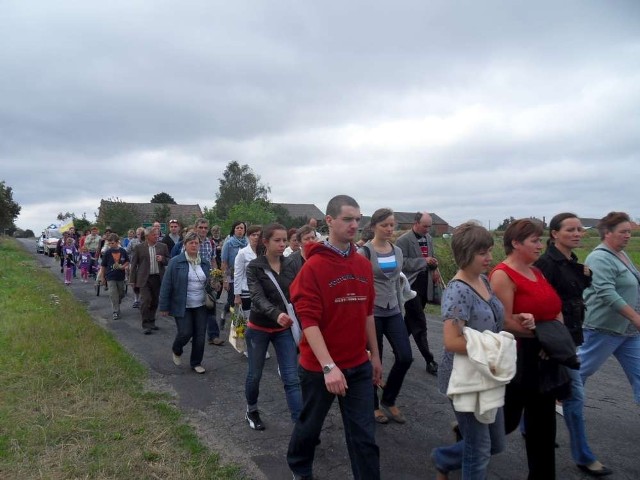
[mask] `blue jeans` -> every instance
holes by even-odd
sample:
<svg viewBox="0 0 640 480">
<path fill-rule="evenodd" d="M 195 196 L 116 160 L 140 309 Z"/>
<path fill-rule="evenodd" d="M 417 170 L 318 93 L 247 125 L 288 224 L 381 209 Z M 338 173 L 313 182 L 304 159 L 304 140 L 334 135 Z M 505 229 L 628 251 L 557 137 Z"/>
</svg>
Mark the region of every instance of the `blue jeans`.
<svg viewBox="0 0 640 480">
<path fill-rule="evenodd" d="M 205 308 L 207 317 L 206 325 L 207 337 L 209 341 L 220 336 L 220 331 L 219 326 L 217 322 L 216 315 L 216 304 L 214 304 L 214 308 L 210 310 Z"/>
<path fill-rule="evenodd" d="M 389 373 L 382 395 L 382 403 L 386 406 L 394 406 L 405 376 L 413 361 L 412 353 L 407 329 L 402 315 L 399 313 L 393 316 L 385 317 L 375 316 L 376 333 L 379 352 L 381 359 L 383 352 L 383 335 L 386 336 L 393 350 L 395 361 Z M 377 387 L 373 386 L 374 398 L 374 405 L 375 409 L 379 409 L 379 403 L 377 393 Z"/>
<path fill-rule="evenodd" d="M 184 346 L 192 339 L 192 346 L 190 362 L 191 368 L 201 364 L 204 352 L 206 324 L 206 307 L 203 306 L 195 308 L 186 308 L 184 317 L 175 317 L 177 329 L 177 333 L 173 343 L 172 350 L 177 355 L 182 355 Z"/>
<path fill-rule="evenodd" d="M 475 417 L 474 413 L 454 411 L 463 439 L 455 444 L 437 448 L 432 451 L 432 458 L 439 471 L 447 472 L 462 469 L 462 480 L 483 480 L 487 478 L 486 472 L 491 455 L 503 452 L 505 445 L 505 431 L 503 409 L 499 407 L 494 424 L 481 424 Z"/>
<path fill-rule="evenodd" d="M 584 329 L 584 342 L 579 348 L 578 353 L 581 362 L 580 375 L 585 385 L 587 378 L 596 372 L 612 353 L 621 365 L 632 387 L 636 403 L 640 403 L 640 336 L 625 336 L 613 335 L 590 329 Z"/>
<path fill-rule="evenodd" d="M 569 433 L 572 457 L 574 462 L 579 465 L 589 465 L 597 459 L 590 449 L 586 436 L 583 411 L 584 405 L 584 388 L 579 370 L 567 369 L 571 379 L 571 395 L 562 401 L 564 419 Z"/>
<path fill-rule="evenodd" d="M 347 382 L 348 388 L 345 396 L 338 398 L 354 480 L 380 480 L 379 449 L 375 441 L 375 426 L 371 388 L 373 378 L 371 363 L 367 362 L 357 367 L 342 370 Z M 300 416 L 294 427 L 288 448 L 287 459 L 290 469 L 296 474 L 302 476 L 311 476 L 315 452 L 324 420 L 336 396 L 326 389 L 323 372 L 312 372 L 300 367 L 299 372 L 304 403 Z"/>
<path fill-rule="evenodd" d="M 265 357 L 270 341 L 273 345 L 276 353 L 281 378 L 284 385 L 285 393 L 292 420 L 297 421 L 302 407 L 302 399 L 299 380 L 297 372 L 297 349 L 290 329 L 272 333 L 257 330 L 249 327 L 245 332 L 245 339 L 248 358 L 248 369 L 245 386 L 245 393 L 248 412 L 257 410 L 260 382 L 265 361 Z"/>
</svg>

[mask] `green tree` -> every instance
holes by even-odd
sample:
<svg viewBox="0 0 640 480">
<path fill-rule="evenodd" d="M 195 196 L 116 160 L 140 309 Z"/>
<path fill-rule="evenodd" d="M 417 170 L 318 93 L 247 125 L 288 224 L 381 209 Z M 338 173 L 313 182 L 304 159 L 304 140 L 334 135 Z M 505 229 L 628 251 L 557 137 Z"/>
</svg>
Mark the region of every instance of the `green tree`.
<svg viewBox="0 0 640 480">
<path fill-rule="evenodd" d="M 505 218 L 501 224 L 495 229 L 498 231 L 502 231 L 506 230 L 507 227 L 516 220 L 512 215 L 511 217 L 507 218 Z"/>
<path fill-rule="evenodd" d="M 91 222 L 86 217 L 86 212 L 83 212 L 82 217 L 78 218 L 74 213 L 72 216 L 73 220 L 76 231 L 80 233 L 83 232 L 91 227 Z"/>
<path fill-rule="evenodd" d="M 249 225 L 259 224 L 263 226 L 272 223 L 276 221 L 276 215 L 269 202 L 262 200 L 257 200 L 252 202 L 241 201 L 230 208 L 228 218 L 220 223 L 223 235 L 226 235 L 230 230 L 232 224 L 236 221 L 242 221 Z"/>
<path fill-rule="evenodd" d="M 271 189 L 268 185 L 265 185 L 260 182 L 260 176 L 256 175 L 248 165 L 241 165 L 236 161 L 232 161 L 227 166 L 223 173 L 223 177 L 219 179 L 220 184 L 218 193 L 216 195 L 216 202 L 214 208 L 216 217 L 222 219 L 230 219 L 230 211 L 233 206 L 242 202 L 246 202 L 250 204 L 256 201 L 261 201 L 268 202 Z"/>
<path fill-rule="evenodd" d="M 166 223 L 170 220 L 171 212 L 171 208 L 165 203 L 158 205 L 154 208 L 154 219 L 162 223 Z"/>
<path fill-rule="evenodd" d="M 176 205 L 177 203 L 173 197 L 167 193 L 163 192 L 162 192 L 155 194 L 150 201 L 150 203 L 167 204 L 171 204 Z"/>
<path fill-rule="evenodd" d="M 117 197 L 113 198 L 109 198 L 102 203 L 100 212 L 98 225 L 103 231 L 107 226 L 120 235 L 124 235 L 129 229 L 137 226 L 139 222 L 138 217 L 138 213 L 134 206 L 125 202 Z"/>
<path fill-rule="evenodd" d="M 0 233 L 5 233 L 12 234 L 15 229 L 15 220 L 18 216 L 21 210 L 21 206 L 13 200 L 13 195 L 12 188 L 6 185 L 4 180 L 0 182 Z"/>
</svg>

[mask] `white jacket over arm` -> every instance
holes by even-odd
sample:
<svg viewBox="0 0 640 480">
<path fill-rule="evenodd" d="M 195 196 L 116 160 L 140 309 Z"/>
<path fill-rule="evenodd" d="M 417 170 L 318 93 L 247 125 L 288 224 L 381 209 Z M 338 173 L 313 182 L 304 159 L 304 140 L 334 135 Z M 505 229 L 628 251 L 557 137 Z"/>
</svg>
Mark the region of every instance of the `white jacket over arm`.
<svg viewBox="0 0 640 480">
<path fill-rule="evenodd" d="M 485 424 L 494 423 L 497 409 L 504 405 L 505 386 L 516 374 L 516 342 L 514 336 L 510 333 L 503 331 L 496 333 L 487 330 L 482 332 L 464 326 L 463 331 L 467 344 L 467 355 L 461 354 L 454 354 L 453 368 L 446 394 L 452 399 L 454 410 L 461 412 L 473 412 L 478 421 Z"/>
</svg>

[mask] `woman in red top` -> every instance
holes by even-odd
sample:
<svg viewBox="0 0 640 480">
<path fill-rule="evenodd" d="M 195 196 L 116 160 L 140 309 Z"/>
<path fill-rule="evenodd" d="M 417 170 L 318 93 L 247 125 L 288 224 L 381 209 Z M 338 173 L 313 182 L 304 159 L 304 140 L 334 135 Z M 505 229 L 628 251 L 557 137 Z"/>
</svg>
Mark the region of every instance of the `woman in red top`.
<svg viewBox="0 0 640 480">
<path fill-rule="evenodd" d="M 532 266 L 539 257 L 543 248 L 541 238 L 543 231 L 542 226 L 528 219 L 520 219 L 510 224 L 503 237 L 506 259 L 491 272 L 491 287 L 504 306 L 504 329 L 518 337 L 518 367 L 516 376 L 506 388 L 504 413 L 506 434 L 517 428 L 523 411 L 526 434 L 526 447 L 530 480 L 549 480 L 555 478 L 555 402 L 557 394 L 556 389 L 543 391 L 541 387 L 541 368 L 547 371 L 554 366 L 542 351 L 541 346 L 535 335 L 536 323 L 562 318 L 560 298 L 538 269 Z"/>
</svg>

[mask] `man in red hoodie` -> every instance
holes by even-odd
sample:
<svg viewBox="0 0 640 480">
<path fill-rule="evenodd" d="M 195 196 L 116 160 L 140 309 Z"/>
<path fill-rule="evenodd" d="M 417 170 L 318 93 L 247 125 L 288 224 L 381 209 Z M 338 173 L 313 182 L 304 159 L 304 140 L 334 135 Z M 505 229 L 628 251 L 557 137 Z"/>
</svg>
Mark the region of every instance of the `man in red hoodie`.
<svg viewBox="0 0 640 480">
<path fill-rule="evenodd" d="M 293 431 L 288 449 L 287 459 L 295 479 L 311 479 L 314 455 L 324 420 L 336 395 L 340 403 L 354 480 L 375 480 L 380 478 L 379 463 L 379 450 L 375 441 L 374 409 L 371 384 L 380 384 L 382 369 L 378 352 L 373 314 L 374 289 L 371 265 L 366 258 L 356 253 L 357 249 L 353 242 L 361 215 L 359 205 L 352 197 L 340 195 L 331 199 L 327 205 L 326 222 L 329 228 L 328 241 L 310 244 L 305 247 L 306 261 L 290 288 L 291 298 L 304 332 L 300 346 L 300 382 L 303 399 L 303 409 Z M 366 349 L 370 350 L 371 360 Z"/>
</svg>

